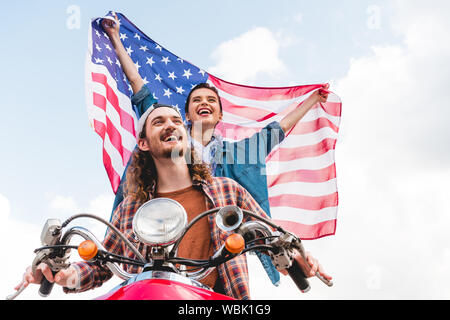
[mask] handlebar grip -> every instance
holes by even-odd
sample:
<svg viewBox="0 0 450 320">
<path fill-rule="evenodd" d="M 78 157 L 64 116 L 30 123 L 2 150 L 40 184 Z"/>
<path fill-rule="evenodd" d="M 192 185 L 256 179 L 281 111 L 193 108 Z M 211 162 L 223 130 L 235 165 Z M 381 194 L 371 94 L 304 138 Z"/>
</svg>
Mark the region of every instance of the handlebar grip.
<svg viewBox="0 0 450 320">
<path fill-rule="evenodd" d="M 53 283 L 49 282 L 45 276 L 44 275 L 38 292 L 41 297 L 48 297 L 51 292 L 53 288 L 54 284 L 54 281 Z M 54 276 L 57 272 L 52 271 L 53 275 Z"/>
<path fill-rule="evenodd" d="M 309 281 L 307 279 L 303 271 L 297 261 L 294 258 L 292 265 L 287 269 L 288 273 L 299 289 L 304 293 L 308 292 L 310 289 Z"/>
</svg>

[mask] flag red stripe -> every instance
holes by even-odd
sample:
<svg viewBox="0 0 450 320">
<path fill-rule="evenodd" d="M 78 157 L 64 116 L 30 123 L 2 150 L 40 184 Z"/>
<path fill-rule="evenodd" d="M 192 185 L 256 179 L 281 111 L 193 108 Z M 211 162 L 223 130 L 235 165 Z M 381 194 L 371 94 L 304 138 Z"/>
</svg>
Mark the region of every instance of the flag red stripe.
<svg viewBox="0 0 450 320">
<path fill-rule="evenodd" d="M 110 156 L 109 155 L 105 149 L 103 147 L 103 162 L 109 179 L 113 190 L 115 194 L 116 193 L 120 183 L 120 177 L 117 173 L 113 168 Z"/>
<path fill-rule="evenodd" d="M 299 103 L 292 103 L 284 108 L 281 112 L 277 113 L 272 112 L 259 108 L 243 105 L 237 105 L 231 102 L 224 98 L 221 98 L 222 106 L 225 111 L 240 117 L 259 122 L 266 120 L 272 117 L 277 115 L 282 116 L 286 115 L 296 108 L 300 107 L 303 102 Z M 321 107 L 326 113 L 332 116 L 340 117 L 341 113 L 341 103 L 327 102 L 323 104 L 317 104 L 310 109 L 312 110 Z"/>
<path fill-rule="evenodd" d="M 277 114 L 263 109 L 249 106 L 243 106 L 234 104 L 224 98 L 221 98 L 222 106 L 225 111 L 243 118 L 260 122 L 265 120 L 276 115 Z"/>
<path fill-rule="evenodd" d="M 106 127 L 107 126 L 103 123 L 94 119 L 94 130 L 102 139 L 103 140 L 105 139 Z"/>
<path fill-rule="evenodd" d="M 217 133 L 228 139 L 238 141 L 246 138 L 261 130 L 263 128 L 257 127 L 246 127 L 234 124 L 222 122 L 219 122 L 215 129 Z M 312 121 L 298 123 L 288 134 L 298 135 L 312 133 L 326 127 L 330 127 L 332 129 L 336 132 L 338 132 L 338 127 L 334 125 L 331 121 L 325 118 L 319 118 Z"/>
<path fill-rule="evenodd" d="M 334 163 L 328 167 L 318 170 L 299 170 L 286 172 L 276 175 L 267 175 L 267 182 L 269 188 L 277 184 L 287 183 L 292 182 L 301 182 L 316 183 L 325 182 L 336 178 L 336 168 Z"/>
<path fill-rule="evenodd" d="M 338 133 L 339 129 L 339 127 L 333 124 L 329 119 L 322 117 L 321 117 L 314 120 L 306 122 L 301 122 L 295 125 L 294 128 L 287 134 L 292 134 L 297 135 L 306 134 L 314 132 L 326 127 L 330 127 L 331 129 L 337 133 Z"/>
<path fill-rule="evenodd" d="M 341 117 L 342 103 L 332 102 L 327 101 L 326 103 L 322 103 L 320 104 L 324 111 L 329 114 L 336 117 Z"/>
<path fill-rule="evenodd" d="M 117 192 L 118 187 L 120 183 L 120 177 L 114 169 L 112 165 L 112 162 L 110 157 L 104 147 L 102 149 L 104 167 L 105 167 L 107 174 L 114 192 L 114 193 Z M 94 130 L 102 139 L 104 142 L 106 130 L 106 125 L 101 122 L 94 119 Z"/>
<path fill-rule="evenodd" d="M 120 124 L 124 129 L 128 131 L 134 136 L 135 136 L 134 120 L 132 116 L 123 110 L 119 105 L 119 100 L 113 88 L 109 86 L 106 75 L 98 73 L 92 73 L 92 79 L 93 81 L 104 85 L 106 89 L 106 98 L 118 113 L 120 118 Z"/>
<path fill-rule="evenodd" d="M 282 207 L 287 205 L 288 203 L 290 207 L 307 210 L 320 210 L 324 208 L 330 207 L 334 207 L 338 205 L 338 193 L 336 192 L 331 194 L 323 196 L 308 196 L 293 194 L 284 194 L 272 197 L 269 198 L 270 207 Z"/>
<path fill-rule="evenodd" d="M 316 144 L 312 145 L 304 146 L 293 148 L 279 148 L 273 151 L 267 156 L 266 161 L 272 160 L 279 161 L 289 161 L 302 158 L 319 156 L 327 152 L 332 149 L 335 149 L 336 139 L 328 138 Z"/>
<path fill-rule="evenodd" d="M 123 147 L 122 136 L 113 123 L 105 113 L 106 117 L 106 131 L 112 144 L 116 150 L 120 153 L 122 160 L 123 164 L 125 165 L 131 155 L 130 151 Z M 106 99 L 102 96 L 94 92 L 94 105 L 95 105 L 104 110 L 106 110 Z"/>
<path fill-rule="evenodd" d="M 275 218 L 274 222 L 284 228 L 284 229 L 293 233 L 300 237 L 303 240 L 311 240 L 316 239 L 327 236 L 334 235 L 336 228 L 336 219 L 325 221 L 317 224 L 311 225 L 305 225 L 297 222 L 282 220 L 276 220 Z"/>
<path fill-rule="evenodd" d="M 122 137 L 120 133 L 113 124 L 107 116 L 106 119 L 106 126 L 108 135 L 111 142 L 115 149 L 120 153 L 124 166 L 126 166 L 127 162 L 131 155 L 131 152 L 124 148 L 122 142 Z"/>
<path fill-rule="evenodd" d="M 268 87 L 255 87 L 235 84 L 222 80 L 211 75 L 209 75 L 209 79 L 216 88 L 223 91 L 235 96 L 247 99 L 251 99 L 260 101 L 275 100 L 284 100 L 299 97 L 309 92 L 322 87 L 322 84 L 308 85 L 303 86 L 287 87 L 276 87 L 272 88 Z"/>
<path fill-rule="evenodd" d="M 98 107 L 101 108 L 105 113 L 106 111 L 106 103 L 107 105 L 106 99 L 105 97 L 95 92 L 93 92 L 93 104 Z"/>
</svg>

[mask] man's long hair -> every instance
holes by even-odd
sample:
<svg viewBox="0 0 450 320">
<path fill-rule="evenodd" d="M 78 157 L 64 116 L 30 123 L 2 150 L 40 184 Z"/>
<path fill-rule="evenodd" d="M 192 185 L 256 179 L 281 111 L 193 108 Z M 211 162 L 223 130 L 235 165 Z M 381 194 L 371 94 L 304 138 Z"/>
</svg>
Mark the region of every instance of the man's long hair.
<svg viewBox="0 0 450 320">
<path fill-rule="evenodd" d="M 131 155 L 131 162 L 126 173 L 126 181 L 124 187 L 125 196 L 130 196 L 135 201 L 143 202 L 147 201 L 153 188 L 156 187 L 157 181 L 157 170 L 153 159 L 149 151 L 143 151 L 138 148 Z M 212 177 L 209 165 L 201 161 L 192 148 L 188 148 L 185 156 L 190 175 L 192 180 L 212 182 Z M 145 138 L 145 129 L 141 134 L 140 138 Z"/>
</svg>

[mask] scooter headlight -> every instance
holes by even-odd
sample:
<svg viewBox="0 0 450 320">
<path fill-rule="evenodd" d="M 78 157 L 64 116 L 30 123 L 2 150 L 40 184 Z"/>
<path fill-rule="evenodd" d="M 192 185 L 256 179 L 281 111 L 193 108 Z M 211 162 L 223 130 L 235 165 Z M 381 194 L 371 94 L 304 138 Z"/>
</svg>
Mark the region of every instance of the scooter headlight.
<svg viewBox="0 0 450 320">
<path fill-rule="evenodd" d="M 133 230 L 139 240 L 149 245 L 156 246 L 166 246 L 175 242 L 181 235 L 187 223 L 187 215 L 185 210 L 181 204 L 171 199 L 165 198 L 155 198 L 143 204 L 137 211 L 133 219 Z"/>
</svg>

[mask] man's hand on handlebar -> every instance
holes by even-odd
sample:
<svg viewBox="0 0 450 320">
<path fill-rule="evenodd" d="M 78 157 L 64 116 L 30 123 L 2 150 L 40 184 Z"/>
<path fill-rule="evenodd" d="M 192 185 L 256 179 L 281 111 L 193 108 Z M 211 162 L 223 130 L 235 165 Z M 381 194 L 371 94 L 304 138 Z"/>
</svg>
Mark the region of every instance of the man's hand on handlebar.
<svg viewBox="0 0 450 320">
<path fill-rule="evenodd" d="M 15 287 L 16 291 L 20 289 L 22 286 L 27 287 L 31 283 L 35 284 L 39 284 L 42 282 L 43 276 L 51 283 L 55 282 L 55 283 L 64 287 L 71 288 L 75 288 L 78 284 L 78 274 L 75 268 L 72 266 L 66 269 L 60 271 L 53 275 L 52 271 L 48 265 L 44 263 L 42 263 L 37 266 L 35 274 L 34 275 L 31 266 L 27 268 L 23 278 L 22 282 Z"/>
<path fill-rule="evenodd" d="M 317 259 L 312 256 L 309 252 L 305 252 L 306 256 L 307 264 L 300 254 L 296 250 L 294 259 L 297 261 L 307 278 L 315 276 L 317 272 L 323 277 L 327 280 L 331 280 L 332 276 L 328 275 L 323 269 L 323 268 Z M 288 275 L 288 274 L 287 270 L 284 270 L 280 271 L 283 275 Z"/>
</svg>

